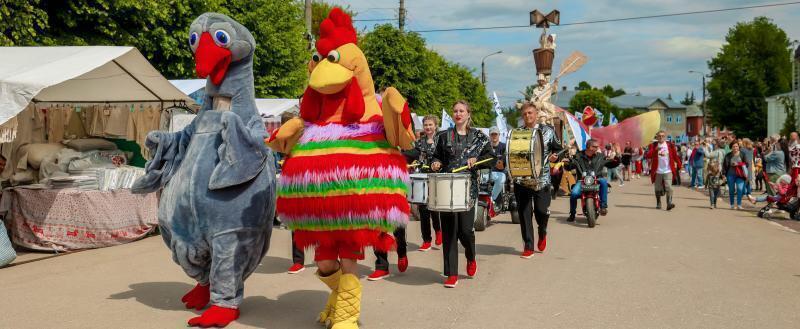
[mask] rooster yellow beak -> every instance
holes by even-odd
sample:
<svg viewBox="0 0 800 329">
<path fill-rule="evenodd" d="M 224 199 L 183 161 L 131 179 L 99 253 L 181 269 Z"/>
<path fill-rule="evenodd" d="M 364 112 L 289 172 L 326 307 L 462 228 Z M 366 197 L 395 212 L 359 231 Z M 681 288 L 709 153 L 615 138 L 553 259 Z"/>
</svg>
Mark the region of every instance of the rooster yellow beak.
<svg viewBox="0 0 800 329">
<path fill-rule="evenodd" d="M 319 62 L 311 73 L 309 81 L 309 86 L 315 90 L 323 94 L 334 94 L 344 89 L 351 80 L 354 75 L 354 72 L 337 63 L 332 63 L 326 59 Z"/>
</svg>

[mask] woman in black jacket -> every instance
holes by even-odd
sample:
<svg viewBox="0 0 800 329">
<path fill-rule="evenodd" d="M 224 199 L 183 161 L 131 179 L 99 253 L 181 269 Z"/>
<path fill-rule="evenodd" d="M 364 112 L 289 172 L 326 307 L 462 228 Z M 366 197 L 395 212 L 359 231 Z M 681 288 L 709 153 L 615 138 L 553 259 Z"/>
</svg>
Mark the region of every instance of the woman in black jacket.
<svg viewBox="0 0 800 329">
<path fill-rule="evenodd" d="M 444 274 L 447 278 L 444 286 L 452 288 L 458 284 L 458 254 L 457 239 L 464 247 L 467 260 L 467 274 L 472 277 L 477 271 L 475 252 L 474 215 L 478 192 L 478 170 L 484 168 L 492 168 L 496 161 L 493 150 L 487 136 L 475 128 L 470 127 L 470 108 L 466 100 L 454 103 L 453 110 L 454 127 L 437 134 L 434 156 L 431 166 L 432 171 L 450 172 L 459 167 L 468 166 L 471 178 L 470 191 L 470 206 L 468 211 L 460 212 L 440 212 L 443 238 Z M 489 158 L 494 160 L 479 165 L 475 163 Z"/>
</svg>

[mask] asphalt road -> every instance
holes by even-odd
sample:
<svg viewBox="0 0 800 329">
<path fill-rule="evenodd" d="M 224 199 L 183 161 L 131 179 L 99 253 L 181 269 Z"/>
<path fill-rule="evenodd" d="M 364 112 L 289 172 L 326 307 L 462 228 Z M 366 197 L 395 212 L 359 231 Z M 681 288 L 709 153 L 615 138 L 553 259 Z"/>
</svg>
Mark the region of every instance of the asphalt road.
<svg viewBox="0 0 800 329">
<path fill-rule="evenodd" d="M 562 197 L 553 203 L 547 251 L 528 260 L 518 258 L 522 245 L 518 226 L 510 224 L 507 216 L 477 235 L 479 272 L 475 279 L 463 278 L 456 289 L 443 288 L 441 251 L 410 252 L 410 270 L 393 276 L 380 282 L 364 281 L 362 328 L 800 328 L 800 263 L 798 257 L 800 234 L 772 222 L 756 218 L 752 213 L 707 208 L 708 202 L 703 195 L 680 187 L 676 196 L 677 208 L 670 212 L 655 210 L 651 187 L 643 180 L 612 188 L 610 215 L 602 218 L 594 229 L 587 228 L 582 218 L 576 223 L 564 222 L 568 201 Z M 179 328 L 198 312 L 185 310 L 179 298 L 194 285 L 172 261 L 159 236 L 122 246 L 82 252 L 0 269 L 0 328 Z M 322 328 L 313 322 L 328 293 L 314 276 L 312 268 L 293 276 L 283 272 L 290 266 L 289 231 L 275 230 L 269 252 L 258 271 L 247 280 L 241 318 L 230 328 Z M 416 250 L 421 240 L 417 221 L 409 227 L 410 250 Z M 369 275 L 375 257 L 368 257 L 360 269 L 363 276 Z M 464 275 L 464 258 L 458 266 Z"/>
</svg>

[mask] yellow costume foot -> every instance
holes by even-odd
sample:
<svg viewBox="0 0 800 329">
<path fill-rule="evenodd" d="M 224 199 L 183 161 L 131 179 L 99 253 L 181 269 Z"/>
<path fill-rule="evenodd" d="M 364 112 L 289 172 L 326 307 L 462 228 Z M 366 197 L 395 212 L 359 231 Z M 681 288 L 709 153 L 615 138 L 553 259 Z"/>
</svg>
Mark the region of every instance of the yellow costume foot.
<svg viewBox="0 0 800 329">
<path fill-rule="evenodd" d="M 318 318 L 318 322 L 322 324 L 326 324 L 330 320 L 332 320 L 331 316 L 333 315 L 333 309 L 337 299 L 337 291 L 342 273 L 341 268 L 335 272 L 327 276 L 322 276 L 318 270 L 316 273 L 317 277 L 331 289 L 331 293 L 330 294 L 327 302 L 324 308 L 320 313 Z"/>
<path fill-rule="evenodd" d="M 333 325 L 331 329 L 358 329 L 358 321 L 360 314 L 361 298 L 362 288 L 361 284 L 356 276 L 352 274 L 343 274 L 340 279 L 337 291 L 337 296 L 333 310 L 333 317 L 332 319 Z"/>
</svg>

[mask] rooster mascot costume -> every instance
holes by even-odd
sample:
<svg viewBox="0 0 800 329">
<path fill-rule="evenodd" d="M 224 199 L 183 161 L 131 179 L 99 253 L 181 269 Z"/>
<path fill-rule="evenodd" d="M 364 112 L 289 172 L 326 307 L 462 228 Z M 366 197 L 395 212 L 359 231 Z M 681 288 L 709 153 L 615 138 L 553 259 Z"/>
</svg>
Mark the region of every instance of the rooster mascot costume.
<svg viewBox="0 0 800 329">
<path fill-rule="evenodd" d="M 391 234 L 397 226 L 405 226 L 408 220 L 409 206 L 405 196 L 408 177 L 405 161 L 398 148 L 410 149 L 414 140 L 408 106 L 396 89 L 390 88 L 384 93 L 382 105 L 378 104 L 367 60 L 356 44 L 357 36 L 350 17 L 338 8 L 334 8 L 320 26 L 320 38 L 316 43 L 317 52 L 309 63 L 309 85 L 303 96 L 300 107 L 300 117 L 287 122 L 270 136 L 267 144 L 276 151 L 287 155 L 278 185 L 278 215 L 295 233 L 295 242 L 298 247 L 314 247 L 319 279 L 332 290 L 324 310 L 320 313 L 319 322 L 331 324 L 334 329 L 356 328 L 360 312 L 361 285 L 356 274 L 356 261 L 364 258 L 364 248 L 369 246 L 385 252 L 395 244 Z"/>
<path fill-rule="evenodd" d="M 244 281 L 256 268 L 268 249 L 275 206 L 275 172 L 272 155 L 264 144 L 266 129 L 256 109 L 254 94 L 253 55 L 256 46 L 254 38 L 245 27 L 228 17 L 221 14 L 207 13 L 198 17 L 190 27 L 188 40 L 195 57 L 197 74 L 208 78 L 205 101 L 197 117 L 182 131 L 173 133 L 156 131 L 148 134 L 146 144 L 154 156 L 146 165 L 147 174 L 135 182 L 133 190 L 137 193 L 147 193 L 162 189 L 158 214 L 162 237 L 172 251 L 173 259 L 198 285 L 181 299 L 187 308 L 204 309 L 210 301 L 212 306 L 188 323 L 192 326 L 225 326 L 239 317 L 238 305 L 242 302 Z"/>
</svg>

